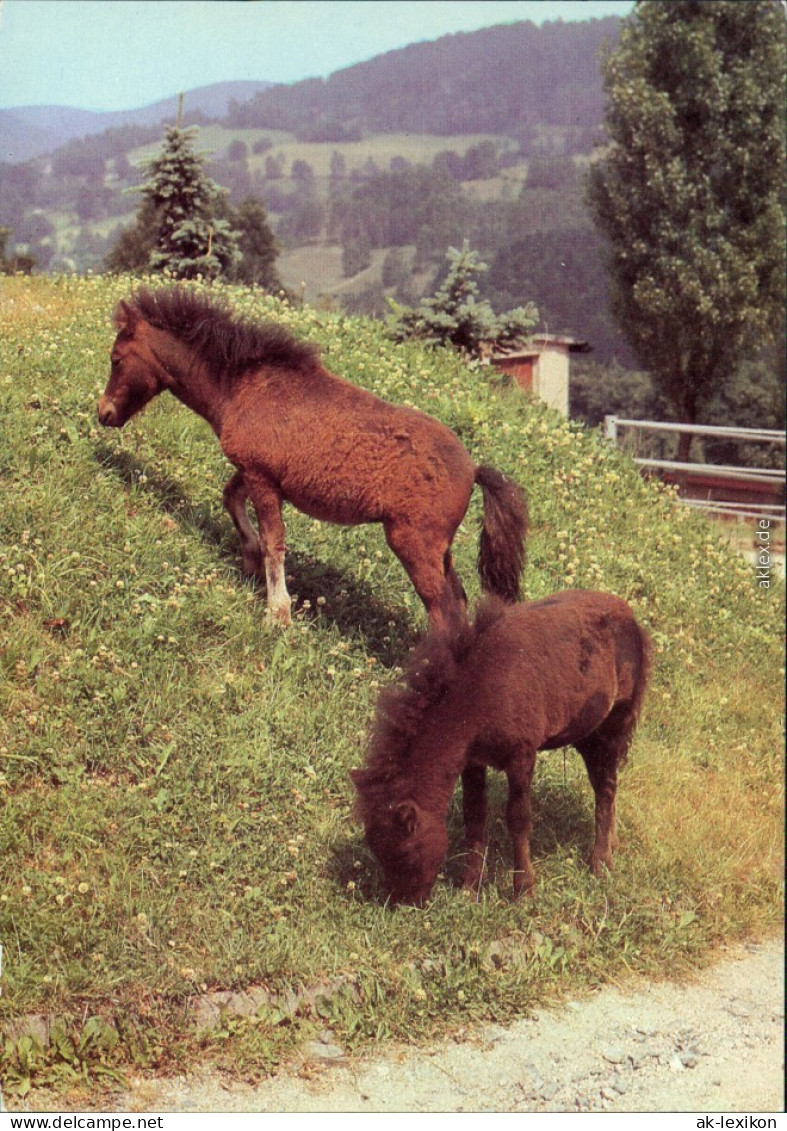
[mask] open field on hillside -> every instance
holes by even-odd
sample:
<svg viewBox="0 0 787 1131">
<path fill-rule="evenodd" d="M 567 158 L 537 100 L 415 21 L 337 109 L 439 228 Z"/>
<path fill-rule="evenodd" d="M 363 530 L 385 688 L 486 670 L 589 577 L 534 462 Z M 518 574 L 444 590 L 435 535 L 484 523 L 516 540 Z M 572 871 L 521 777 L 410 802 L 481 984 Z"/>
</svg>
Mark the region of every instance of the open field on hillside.
<svg viewBox="0 0 787 1131">
<path fill-rule="evenodd" d="M 598 882 L 585 868 L 592 828 L 591 792 L 575 752 L 542 754 L 536 770 L 533 851 L 539 886 L 535 899 L 512 904 L 502 781 L 492 788 L 489 880 L 476 901 L 454 886 L 461 867 L 460 798 L 450 814 L 451 852 L 426 909 L 387 908 L 377 867 L 352 816 L 350 769 L 363 761 L 365 734 L 380 688 L 393 679 L 425 620 L 412 589 L 376 527 L 336 528 L 287 510 L 290 588 L 297 596 L 295 624 L 283 632 L 265 624 L 263 595 L 241 577 L 235 539 L 219 498 L 229 468 L 206 424 L 163 397 L 120 434 L 98 428 L 94 404 L 107 379 L 112 307 L 132 286 L 130 279 L 0 279 L 0 805 L 0 941 L 3 945 L 0 1070 L 6 1092 L 24 1093 L 31 1081 L 99 1087 L 125 1070 L 221 1063 L 249 1076 L 266 1072 L 326 1026 L 351 1048 L 393 1036 L 414 1041 L 483 1019 L 505 1020 L 533 1006 L 636 971 L 665 978 L 706 960 L 720 942 L 777 930 L 783 904 L 783 584 L 758 589 L 755 572 L 700 518 L 642 479 L 627 457 L 536 403 L 490 385 L 487 373 L 447 353 L 391 344 L 377 323 L 283 306 L 255 291 L 220 289 L 245 314 L 279 319 L 323 348 L 327 366 L 393 401 L 420 406 L 455 429 L 475 457 L 513 475 L 529 492 L 532 524 L 525 589 L 533 597 L 572 585 L 608 589 L 629 600 L 654 637 L 656 672 L 619 794 L 620 847 L 614 873 Z M 266 990 L 252 1017 L 226 1016 L 206 1030 L 194 1008 L 210 992 Z M 475 498 L 455 543 L 458 570 L 473 600 L 481 502 Z M 54 1040 L 44 1049 L 13 1025 L 33 1013 L 51 1018 Z"/>
<path fill-rule="evenodd" d="M 248 161 L 250 170 L 264 170 L 267 157 L 282 155 L 285 160 L 285 172 L 288 176 L 294 160 L 302 160 L 311 165 L 316 177 L 329 178 L 332 155 L 337 151 L 345 158 L 348 173 L 362 169 L 368 160 L 374 160 L 380 169 L 387 171 L 392 158 L 400 157 L 414 164 L 430 164 L 438 153 L 445 150 L 452 150 L 463 156 L 468 149 L 485 141 L 502 141 L 495 135 L 485 133 L 450 136 L 411 134 L 375 134 L 358 141 L 304 142 L 283 131 L 259 129 L 229 129 L 215 124 L 199 128 L 197 150 L 217 157 L 222 156 L 233 141 L 242 141 L 248 146 Z M 160 141 L 129 152 L 129 159 L 133 165 L 160 152 Z M 253 154 L 253 146 L 260 141 L 272 141 L 272 147 L 261 154 Z"/>
<path fill-rule="evenodd" d="M 313 303 L 321 297 L 338 298 L 347 292 L 357 292 L 373 284 L 381 285 L 383 260 L 387 249 L 374 249 L 370 254 L 371 262 L 369 267 L 346 279 L 342 269 L 343 248 L 338 245 L 308 245 L 283 253 L 277 262 L 277 269 L 284 286 L 302 301 Z"/>
<path fill-rule="evenodd" d="M 325 290 L 333 290 L 342 284 L 344 280 L 342 268 L 342 247 L 338 245 L 326 246 L 311 245 L 298 248 L 282 254 L 277 262 L 277 269 L 284 284 L 300 299 L 312 304 Z"/>
</svg>

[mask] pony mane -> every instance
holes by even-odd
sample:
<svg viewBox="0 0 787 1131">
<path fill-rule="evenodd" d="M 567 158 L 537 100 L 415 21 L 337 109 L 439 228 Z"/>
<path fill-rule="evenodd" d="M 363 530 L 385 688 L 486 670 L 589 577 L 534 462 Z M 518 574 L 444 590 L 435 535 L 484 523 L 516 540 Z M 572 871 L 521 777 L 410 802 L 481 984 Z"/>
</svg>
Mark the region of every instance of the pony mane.
<svg viewBox="0 0 787 1131">
<path fill-rule="evenodd" d="M 236 315 L 225 302 L 182 286 L 155 289 L 139 288 L 125 304 L 119 304 L 115 314 L 115 326 L 121 330 L 126 320 L 125 306 L 155 328 L 166 331 L 201 354 L 212 376 L 234 379 L 256 366 L 269 365 L 301 370 L 313 370 L 319 363 L 319 350 L 316 345 L 298 340 L 284 327 L 272 322 L 252 322 Z"/>
<path fill-rule="evenodd" d="M 509 605 L 500 598 L 488 595 L 478 604 L 474 622 L 449 631 L 431 632 L 413 651 L 407 661 L 401 681 L 386 688 L 380 694 L 370 734 L 366 764 L 362 770 L 352 772 L 358 794 L 356 814 L 364 823 L 382 807 L 400 799 L 400 788 L 406 787 L 408 756 L 415 738 L 422 731 L 424 718 L 439 702 L 453 684 L 466 657 L 479 640 L 504 614 Z"/>
</svg>

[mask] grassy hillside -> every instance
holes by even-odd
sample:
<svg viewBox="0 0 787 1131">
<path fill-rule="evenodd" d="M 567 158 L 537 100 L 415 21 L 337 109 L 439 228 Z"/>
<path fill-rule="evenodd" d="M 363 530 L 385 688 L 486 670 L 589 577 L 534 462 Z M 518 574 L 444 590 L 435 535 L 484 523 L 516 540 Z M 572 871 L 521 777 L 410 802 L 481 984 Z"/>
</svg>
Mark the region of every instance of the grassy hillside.
<svg viewBox="0 0 787 1131">
<path fill-rule="evenodd" d="M 249 152 L 248 164 L 251 171 L 263 171 L 267 157 L 283 157 L 285 170 L 288 174 L 293 162 L 299 160 L 309 162 L 318 178 L 329 178 L 331 158 L 335 152 L 345 158 L 348 174 L 362 169 L 368 160 L 373 160 L 383 169 L 387 169 L 392 158 L 399 157 L 412 163 L 430 164 L 439 152 L 450 148 L 463 156 L 469 148 L 485 141 L 501 139 L 490 133 L 470 133 L 457 137 L 450 137 L 425 134 L 403 133 L 371 135 L 358 141 L 316 142 L 299 141 L 294 134 L 276 130 L 230 128 L 216 124 L 200 128 L 198 136 L 198 150 L 216 157 L 223 156 L 233 141 L 242 141 L 247 145 Z M 135 165 L 160 153 L 161 141 L 157 141 L 130 152 L 127 157 Z M 253 146 L 260 141 L 272 142 L 271 148 L 260 154 L 253 154 Z"/>
<path fill-rule="evenodd" d="M 128 1067 L 162 1069 L 215 1060 L 250 1074 L 267 1071 L 315 1032 L 328 1027 L 351 1049 L 390 1036 L 414 1040 L 485 1018 L 507 1019 L 534 1004 L 636 971 L 668 977 L 703 961 L 721 941 L 768 931 L 782 920 L 782 587 L 758 589 L 754 570 L 662 489 L 644 483 L 627 458 L 539 405 L 489 387 L 485 373 L 449 355 L 388 343 L 379 324 L 288 308 L 240 288 L 227 293 L 244 313 L 276 317 L 323 347 L 328 366 L 391 400 L 415 404 L 454 427 L 475 456 L 513 475 L 529 491 L 533 523 L 525 588 L 532 597 L 571 585 L 609 589 L 629 599 L 654 636 L 656 667 L 642 722 L 619 792 L 620 847 L 615 873 L 599 883 L 584 866 L 592 831 L 591 792 L 574 751 L 541 755 L 536 771 L 533 851 L 539 886 L 535 900 L 512 904 L 501 781 L 492 789 L 490 879 L 477 902 L 455 887 L 461 844 L 458 802 L 451 815 L 452 854 L 425 910 L 386 908 L 378 870 L 353 819 L 349 769 L 363 760 L 365 731 L 380 687 L 393 678 L 424 621 L 419 602 L 377 528 L 339 529 L 287 510 L 295 624 L 284 632 L 266 626 L 262 595 L 240 576 L 234 536 L 219 499 L 228 468 L 208 427 L 177 403 L 163 397 L 121 433 L 104 433 L 95 422 L 95 401 L 107 378 L 112 309 L 129 280 L 73 279 L 0 280 L 0 634 L 0 940 L 3 945 L 0 1072 L 5 1093 L 23 1094 L 32 1083 L 104 1085 Z M 193 1006 L 207 992 L 256 988 L 278 995 L 317 990 L 292 1011 L 274 996 L 249 1018 L 228 1015 L 213 1029 L 202 1028 Z M 455 543 L 458 569 L 473 598 L 480 503 L 476 497 Z M 58 1019 L 47 1050 L 10 1026 L 28 1013 Z"/>
</svg>

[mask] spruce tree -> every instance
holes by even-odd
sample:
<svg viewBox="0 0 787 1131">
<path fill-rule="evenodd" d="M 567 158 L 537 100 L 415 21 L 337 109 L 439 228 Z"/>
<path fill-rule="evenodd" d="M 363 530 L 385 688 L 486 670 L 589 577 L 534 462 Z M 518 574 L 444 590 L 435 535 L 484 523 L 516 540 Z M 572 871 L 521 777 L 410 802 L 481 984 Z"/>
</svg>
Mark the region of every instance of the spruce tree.
<svg viewBox="0 0 787 1131">
<path fill-rule="evenodd" d="M 442 284 L 433 296 L 425 299 L 417 309 L 406 308 L 389 299 L 393 313 L 391 332 L 396 340 L 417 338 L 429 344 L 451 346 L 470 355 L 479 355 L 482 343 L 503 343 L 527 336 L 536 324 L 538 313 L 533 303 L 497 316 L 488 300 L 479 300 L 477 276 L 489 269 L 465 240 L 461 249 L 450 247 L 447 253 L 448 271 Z"/>
<path fill-rule="evenodd" d="M 140 189 L 145 202 L 154 209 L 156 220 L 156 238 L 148 259 L 148 268 L 153 272 L 165 272 L 181 280 L 201 276 L 207 280 L 231 273 L 239 261 L 238 234 L 220 214 L 221 190 L 205 173 L 202 159 L 194 150 L 195 127 L 183 129 L 177 126 L 165 127 L 164 141 L 161 153 L 147 162 L 149 179 Z"/>
</svg>

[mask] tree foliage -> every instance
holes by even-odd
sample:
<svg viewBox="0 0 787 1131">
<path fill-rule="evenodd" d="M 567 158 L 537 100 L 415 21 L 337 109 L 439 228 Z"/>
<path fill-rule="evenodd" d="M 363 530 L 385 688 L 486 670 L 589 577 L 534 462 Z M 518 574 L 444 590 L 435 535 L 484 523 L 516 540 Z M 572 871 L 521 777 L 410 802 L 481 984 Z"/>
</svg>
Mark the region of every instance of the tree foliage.
<svg viewBox="0 0 787 1131">
<path fill-rule="evenodd" d="M 423 166 L 417 166 L 393 172 L 376 172 L 347 194 L 335 196 L 331 202 L 330 233 L 344 244 L 363 238 L 367 239 L 372 247 L 399 247 L 413 243 L 423 244 L 441 251 L 466 231 L 472 207 L 463 194 L 460 186 L 450 177 Z"/>
<path fill-rule="evenodd" d="M 139 191 L 156 212 L 156 239 L 147 264 L 152 272 L 165 271 L 178 278 L 193 278 L 198 275 L 210 279 L 231 273 L 239 259 L 238 234 L 220 214 L 221 189 L 205 174 L 202 158 L 193 149 L 195 127 L 183 129 L 176 126 L 165 127 L 164 141 L 161 153 L 148 162 L 149 179 Z"/>
<path fill-rule="evenodd" d="M 612 309 L 640 361 L 669 400 L 680 421 L 695 422 L 747 351 L 772 338 L 783 315 L 785 296 L 785 137 L 783 116 L 785 88 L 785 22 L 781 6 L 768 0 L 752 0 L 748 3 L 640 0 L 604 70 L 609 148 L 590 171 L 589 200 L 596 222 L 611 242 Z"/>
<path fill-rule="evenodd" d="M 0 274 L 22 274 L 31 275 L 36 262 L 32 256 L 20 253 L 9 255 L 7 251 L 7 244 L 13 233 L 9 227 L 0 226 Z"/>
<path fill-rule="evenodd" d="M 133 225 L 120 229 L 116 239 L 104 260 L 105 271 L 116 274 L 141 274 L 147 270 L 150 255 L 155 245 L 158 230 L 156 210 L 150 201 L 145 200 L 140 206 Z"/>
<path fill-rule="evenodd" d="M 626 366 L 635 367 L 630 348 L 608 310 L 609 281 L 605 266 L 606 244 L 599 231 L 589 226 L 530 233 L 515 239 L 512 226 L 510 242 L 500 246 L 491 261 L 491 268 L 481 291 L 497 308 L 517 304 L 525 294 L 537 304 L 540 318 L 539 328 L 548 333 L 566 334 L 588 340 L 596 361 L 606 363 L 616 360 Z"/>
<path fill-rule="evenodd" d="M 226 200 L 227 193 L 205 174 L 201 158 L 192 150 L 192 131 L 167 127 L 162 154 L 148 162 L 150 178 L 140 189 L 143 199 L 133 226 L 121 231 L 105 262 L 106 269 L 116 273 L 165 270 L 179 278 L 224 276 L 232 280 L 274 291 L 282 286 L 275 264 L 280 250 L 269 224 L 265 206 L 259 198 L 248 194 L 234 209 Z M 237 161 L 235 167 L 245 167 L 245 162 Z"/>
<path fill-rule="evenodd" d="M 407 308 L 392 301 L 393 318 L 391 324 L 391 333 L 397 341 L 416 338 L 433 345 L 451 345 L 468 354 L 479 355 L 481 344 L 491 342 L 504 343 L 527 336 L 536 324 L 538 314 L 533 304 L 497 315 L 488 301 L 478 299 L 478 275 L 488 269 L 465 241 L 461 249 L 449 248 L 447 255 L 449 267 L 446 277 L 434 296 L 425 299 L 417 309 Z"/>
<path fill-rule="evenodd" d="M 312 78 L 290 85 L 279 85 L 257 94 L 253 100 L 235 108 L 227 123 L 235 127 L 259 127 L 294 131 L 302 140 L 358 140 L 363 132 L 415 132 L 445 136 L 475 133 L 494 133 L 508 137 L 524 134 L 535 121 L 563 126 L 574 144 L 590 126 L 595 128 L 603 106 L 596 59 L 601 44 L 615 38 L 620 21 L 615 17 L 578 22 L 546 21 L 539 26 L 529 21 L 497 25 L 466 34 L 446 35 L 432 42 L 416 43 L 333 73 L 328 79 Z"/>
<path fill-rule="evenodd" d="M 364 235 L 355 240 L 351 240 L 343 247 L 342 256 L 342 273 L 344 277 L 352 277 L 369 267 L 372 261 L 372 248 L 369 239 Z"/>
<path fill-rule="evenodd" d="M 282 285 L 276 266 L 279 248 L 269 225 L 265 207 L 258 198 L 250 197 L 241 202 L 234 214 L 234 225 L 238 231 L 241 257 L 233 272 L 233 280 L 247 284 L 253 284 L 271 292 L 282 289 Z"/>
</svg>

